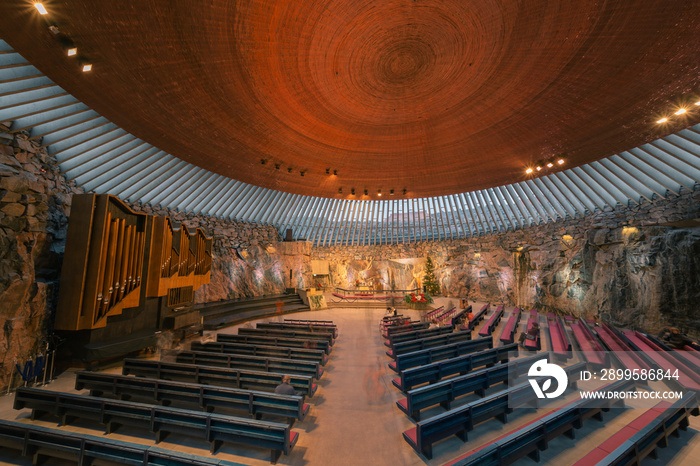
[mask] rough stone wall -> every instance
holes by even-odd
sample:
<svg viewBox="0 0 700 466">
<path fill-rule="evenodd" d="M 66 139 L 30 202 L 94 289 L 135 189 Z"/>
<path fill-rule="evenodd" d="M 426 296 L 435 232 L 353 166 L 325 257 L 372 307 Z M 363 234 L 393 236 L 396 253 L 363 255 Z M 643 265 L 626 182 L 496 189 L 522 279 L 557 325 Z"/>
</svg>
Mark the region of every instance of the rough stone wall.
<svg viewBox="0 0 700 466">
<path fill-rule="evenodd" d="M 72 181 L 66 182 L 53 161 L 37 142 L 30 140 L 26 132 L 10 134 L 8 123 L 0 123 L 0 387 L 6 386 L 15 363 L 22 365 L 30 358 L 34 358 L 45 350 L 47 337 L 55 307 L 72 193 L 82 192 Z"/>
<path fill-rule="evenodd" d="M 442 294 L 541 309 L 582 316 L 598 315 L 614 324 L 654 331 L 670 322 L 697 336 L 700 329 L 700 315 L 697 305 L 700 300 L 700 228 L 679 228 L 671 224 L 700 217 L 700 188 L 692 192 L 684 191 L 680 195 L 615 210 L 609 208 L 586 217 L 469 239 L 382 246 L 338 246 L 313 248 L 311 259 L 330 261 L 331 285 L 341 287 L 352 287 L 356 280 L 378 284 L 385 288 L 408 289 L 420 286 L 426 256 L 430 255 L 434 262 Z"/>
</svg>

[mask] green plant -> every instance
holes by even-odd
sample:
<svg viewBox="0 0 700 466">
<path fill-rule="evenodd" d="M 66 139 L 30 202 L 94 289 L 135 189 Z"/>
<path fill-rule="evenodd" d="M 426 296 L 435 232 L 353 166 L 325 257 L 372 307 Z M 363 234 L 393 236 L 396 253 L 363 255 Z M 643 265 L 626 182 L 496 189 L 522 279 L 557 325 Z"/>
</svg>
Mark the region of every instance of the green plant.
<svg viewBox="0 0 700 466">
<path fill-rule="evenodd" d="M 440 288 L 434 273 L 434 265 L 429 255 L 426 259 L 425 270 L 425 274 L 423 280 L 423 285 L 426 293 L 434 295 L 439 294 Z"/>
</svg>

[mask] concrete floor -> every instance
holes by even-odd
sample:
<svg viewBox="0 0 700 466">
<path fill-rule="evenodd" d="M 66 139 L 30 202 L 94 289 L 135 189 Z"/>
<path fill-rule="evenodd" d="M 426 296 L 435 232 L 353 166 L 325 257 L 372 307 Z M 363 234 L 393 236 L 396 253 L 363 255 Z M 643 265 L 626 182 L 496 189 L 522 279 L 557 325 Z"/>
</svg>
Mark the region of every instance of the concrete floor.
<svg viewBox="0 0 700 466">
<path fill-rule="evenodd" d="M 385 309 L 337 309 L 295 314 L 293 318 L 312 318 L 335 321 L 340 332 L 315 396 L 306 400 L 312 407 L 304 422 L 296 422 L 292 429 L 300 433 L 299 441 L 288 456 L 282 456 L 277 463 L 284 465 L 440 465 L 463 454 L 574 398 L 570 396 L 545 405 L 538 409 L 530 408 L 518 409 L 510 417 L 507 426 L 496 420 L 481 423 L 469 435 L 469 441 L 464 443 L 454 436 L 436 444 L 432 461 L 420 456 L 405 442 L 401 434 L 416 424 L 396 407 L 395 402 L 405 396 L 390 383 L 396 374 L 387 367 L 389 360 L 379 329 L 379 322 Z M 562 436 L 551 443 L 549 449 L 542 453 L 542 464 L 557 466 L 571 464 L 640 414 L 640 409 L 620 409 L 606 413 L 604 423 L 589 419 L 578 432 L 575 441 Z M 693 418 L 690 429 L 677 438 L 672 437 L 668 448 L 658 450 L 659 460 L 646 459 L 643 465 L 697 465 L 700 451 L 700 420 Z M 214 457 L 255 466 L 269 465 L 269 450 L 224 445 Z M 209 457 L 208 444 L 173 435 L 161 442 L 158 446 Z M 13 411 L 12 396 L 0 397 L 0 417 L 28 422 L 29 410 Z M 150 445 L 155 444 L 148 432 L 123 430 L 110 434 L 111 438 Z M 52 390 L 73 392 L 73 373 L 69 370 L 45 388 Z M 75 424 L 61 428 L 102 437 L 103 431 L 98 424 Z M 17 465 L 32 464 L 28 459 L 0 451 L 0 464 Z M 48 417 L 33 423 L 56 429 L 56 419 Z M 424 411 L 424 418 L 442 412 L 442 408 L 437 407 Z M 460 404 L 476 399 L 475 394 L 460 400 Z M 418 311 L 401 311 L 406 315 L 418 316 Z M 225 333 L 236 333 L 236 326 L 221 331 Z M 536 464 L 528 458 L 517 464 Z M 105 370 L 118 372 L 117 366 Z M 206 334 L 204 338 L 213 338 L 214 334 Z"/>
</svg>

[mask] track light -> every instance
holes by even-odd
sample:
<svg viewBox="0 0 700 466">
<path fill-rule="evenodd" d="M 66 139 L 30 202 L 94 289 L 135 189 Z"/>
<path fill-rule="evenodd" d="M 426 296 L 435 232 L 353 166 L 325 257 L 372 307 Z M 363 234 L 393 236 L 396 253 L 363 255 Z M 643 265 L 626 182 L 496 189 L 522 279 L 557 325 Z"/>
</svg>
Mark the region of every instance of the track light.
<svg viewBox="0 0 700 466">
<path fill-rule="evenodd" d="M 336 175 L 337 177 L 337 170 L 333 170 L 333 175 Z"/>
<path fill-rule="evenodd" d="M 337 190 L 339 191 L 337 192 L 342 194 L 343 190 L 342 192 L 342 187 L 341 187 Z"/>
<path fill-rule="evenodd" d="M 327 173 L 325 174 L 330 174 L 330 168 L 326 168 L 325 172 Z"/>
<path fill-rule="evenodd" d="M 390 195 L 394 195 L 394 189 L 391 189 L 390 191 Z"/>
<path fill-rule="evenodd" d="M 355 195 L 355 188 L 352 188 L 351 191 L 351 195 Z"/>
<path fill-rule="evenodd" d="M 290 167 L 287 169 L 288 173 L 292 173 L 293 169 Z"/>
<path fill-rule="evenodd" d="M 44 15 L 48 14 L 48 11 L 47 11 L 42 3 L 34 3 L 34 6 L 38 12 L 42 15 Z"/>
<path fill-rule="evenodd" d="M 407 194 L 407 190 L 405 187 L 403 190 L 403 195 L 406 195 Z"/>
<path fill-rule="evenodd" d="M 306 170 L 302 170 L 301 172 L 300 170 L 300 174 L 302 177 L 306 175 L 305 174 Z"/>
<path fill-rule="evenodd" d="M 279 163 L 275 163 L 274 165 L 276 170 L 279 170 L 280 169 L 280 165 Z"/>
<path fill-rule="evenodd" d="M 264 165 L 266 164 L 266 160 L 265 159 L 261 159 L 260 162 L 263 166 Z"/>
</svg>

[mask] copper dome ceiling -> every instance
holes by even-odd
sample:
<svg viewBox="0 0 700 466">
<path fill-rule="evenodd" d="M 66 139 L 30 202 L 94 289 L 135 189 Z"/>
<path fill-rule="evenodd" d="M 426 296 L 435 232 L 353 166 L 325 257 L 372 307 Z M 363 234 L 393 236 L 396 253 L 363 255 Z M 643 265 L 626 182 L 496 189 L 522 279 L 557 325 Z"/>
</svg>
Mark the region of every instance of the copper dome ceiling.
<svg viewBox="0 0 700 466">
<path fill-rule="evenodd" d="M 74 60 L 66 58 L 57 39 L 27 1 L 5 1 L 0 4 L 0 31 L 5 40 L 59 85 L 127 131 L 169 153 L 208 170 L 250 184 L 293 193 L 330 197 L 348 197 L 353 187 L 359 197 L 375 198 L 377 190 L 407 190 L 408 198 L 451 194 L 524 181 L 525 167 L 539 159 L 566 154 L 566 168 L 604 158 L 698 122 L 698 109 L 661 126 L 654 121 L 700 91 L 700 2 L 642 0 L 557 2 L 409 0 L 395 1 L 143 1 L 137 2 L 80 0 L 46 3 L 50 19 L 94 65 L 94 71 L 81 74 Z"/>
</svg>

